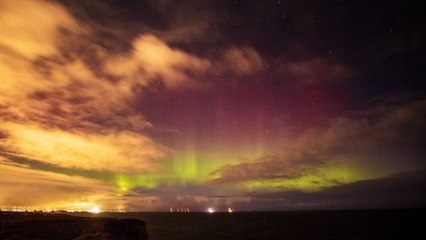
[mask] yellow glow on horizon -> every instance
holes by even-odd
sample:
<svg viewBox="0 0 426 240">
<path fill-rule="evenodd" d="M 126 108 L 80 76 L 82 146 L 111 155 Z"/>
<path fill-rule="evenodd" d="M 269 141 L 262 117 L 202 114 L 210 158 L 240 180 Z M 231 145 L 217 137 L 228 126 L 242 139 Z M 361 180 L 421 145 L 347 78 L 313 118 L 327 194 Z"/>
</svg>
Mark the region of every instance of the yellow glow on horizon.
<svg viewBox="0 0 426 240">
<path fill-rule="evenodd" d="M 97 206 L 94 207 L 89 210 L 90 214 L 91 213 L 97 214 L 101 212 L 100 208 Z"/>
<path fill-rule="evenodd" d="M 216 211 L 211 207 L 208 208 L 208 213 L 213 213 Z"/>
</svg>

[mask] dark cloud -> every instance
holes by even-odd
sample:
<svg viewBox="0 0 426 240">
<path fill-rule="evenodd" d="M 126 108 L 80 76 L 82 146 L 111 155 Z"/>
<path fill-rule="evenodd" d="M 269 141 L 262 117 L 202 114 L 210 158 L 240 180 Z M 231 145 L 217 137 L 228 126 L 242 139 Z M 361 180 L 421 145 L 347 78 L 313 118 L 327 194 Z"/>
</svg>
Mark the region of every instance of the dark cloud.
<svg viewBox="0 0 426 240">
<path fill-rule="evenodd" d="M 293 179 L 301 176 L 301 173 L 297 167 L 285 160 L 277 157 L 264 157 L 251 163 L 243 163 L 236 165 L 231 165 L 223 167 L 211 173 L 212 176 L 219 175 L 220 177 L 211 180 L 207 183 L 214 184 L 219 184 L 237 182 L 241 182 L 249 180 L 258 179 Z"/>
</svg>

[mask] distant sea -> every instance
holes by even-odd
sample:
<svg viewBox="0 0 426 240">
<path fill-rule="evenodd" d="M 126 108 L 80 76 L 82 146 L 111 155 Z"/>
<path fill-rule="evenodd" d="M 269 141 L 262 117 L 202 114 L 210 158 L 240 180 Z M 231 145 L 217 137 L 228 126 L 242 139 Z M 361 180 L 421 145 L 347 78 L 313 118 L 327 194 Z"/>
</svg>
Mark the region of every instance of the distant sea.
<svg viewBox="0 0 426 240">
<path fill-rule="evenodd" d="M 328 211 L 297 211 L 275 212 L 262 212 L 204 213 L 168 213 L 146 212 L 118 213 L 102 213 L 95 215 L 97 217 L 136 218 L 146 222 L 150 240 L 210 240 L 251 239 L 255 240 L 266 239 L 270 240 L 274 239 L 281 240 L 327 239 L 340 240 L 349 239 L 353 240 L 378 239 L 426 239 L 426 210 L 413 209 L 409 210 L 350 210 Z M 88 213 L 72 214 L 82 216 L 95 216 Z"/>
</svg>

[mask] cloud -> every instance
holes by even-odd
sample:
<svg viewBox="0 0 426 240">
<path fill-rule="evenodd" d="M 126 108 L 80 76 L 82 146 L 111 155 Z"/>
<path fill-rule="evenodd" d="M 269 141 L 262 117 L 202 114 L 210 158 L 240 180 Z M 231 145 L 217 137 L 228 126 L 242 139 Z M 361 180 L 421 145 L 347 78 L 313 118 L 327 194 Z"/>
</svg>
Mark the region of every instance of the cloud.
<svg viewBox="0 0 426 240">
<path fill-rule="evenodd" d="M 78 24 L 67 12 L 61 5 L 54 3 L 50 3 L 43 1 L 30 1 L 18 0 L 16 1 L 2 1 L 0 4 L 0 21 L 2 24 L 2 29 L 0 32 L 0 47 L 3 48 L 2 51 L 9 50 L 28 58 L 33 59 L 42 55 L 49 55 L 57 53 L 56 45 L 60 38 L 61 30 L 74 31 L 80 31 L 82 30 Z"/>
<path fill-rule="evenodd" d="M 132 210 L 167 211 L 172 207 L 176 212 L 176 208 L 184 209 L 187 208 L 191 211 L 206 211 L 210 207 L 214 208 L 217 211 L 226 211 L 230 207 L 235 210 L 240 210 L 244 211 L 249 209 L 251 197 L 245 196 L 229 195 L 231 196 L 217 196 L 195 195 L 178 196 L 174 195 L 167 196 L 161 195 L 143 195 L 135 193 L 129 193 L 123 197 L 126 203 L 126 209 Z"/>
<path fill-rule="evenodd" d="M 422 157 L 417 154 L 419 147 L 418 143 L 426 132 L 424 119 L 416 117 L 426 110 L 426 102 L 422 100 L 416 100 L 401 104 L 379 105 L 383 107 L 371 107 L 367 110 L 360 111 L 349 117 L 339 117 L 333 120 L 327 128 L 321 129 L 309 129 L 297 136 L 282 137 L 277 145 L 271 149 L 269 156 L 243 162 L 238 164 L 226 165 L 212 172 L 208 184 L 240 184 L 249 188 L 301 189 L 310 190 L 316 190 L 326 187 L 371 178 L 377 178 L 401 171 L 412 170 L 424 165 Z"/>
<path fill-rule="evenodd" d="M 217 184 L 220 183 L 238 182 L 245 181 L 253 179 L 263 179 L 286 178 L 291 179 L 300 176 L 300 174 L 297 169 L 293 167 L 291 163 L 284 161 L 280 159 L 275 156 L 268 156 L 255 160 L 257 161 L 252 162 L 244 162 L 239 164 L 233 165 L 228 165 L 218 169 L 212 172 L 211 175 L 217 175 L 221 176 L 208 182 Z"/>
<path fill-rule="evenodd" d="M 12 203 L 13 197 L 22 195 L 29 204 L 41 204 L 28 196 L 39 197 L 48 204 L 84 204 L 102 201 L 113 206 L 127 206 L 136 210 L 142 205 L 154 209 L 168 209 L 170 204 L 189 205 L 202 210 L 206 205 L 226 206 L 232 203 L 248 206 L 252 196 L 213 196 L 218 194 L 244 193 L 269 189 L 275 192 L 303 189 L 302 195 L 365 179 L 376 179 L 399 171 L 415 169 L 424 166 L 422 146 L 426 123 L 422 117 L 426 107 L 425 101 L 380 101 L 376 106 L 331 119 L 328 125 L 313 129 L 267 129 L 268 134 L 261 134 L 269 125 L 269 119 L 292 112 L 285 109 L 307 95 L 292 94 L 290 81 L 299 86 L 343 83 L 354 76 L 354 70 L 330 55 L 286 61 L 274 74 L 263 70 L 275 65 L 257 51 L 261 49 L 272 55 L 270 47 L 262 45 L 262 37 L 255 40 L 257 48 L 252 47 L 244 36 L 251 31 L 234 29 L 246 20 L 231 5 L 208 1 L 193 2 L 151 1 L 118 7 L 119 3 L 95 1 L 89 4 L 73 1 L 59 3 L 57 1 L 0 1 L 0 82 L 0 171 L 4 177 L 0 182 L 0 203 Z M 104 183 L 68 174 L 107 179 L 111 182 Z M 292 51 L 290 46 L 288 56 L 305 54 L 305 48 Z M 275 73 L 286 82 L 276 89 Z M 237 79 L 255 80 L 246 87 Z M 151 119 L 159 119 L 163 126 L 159 127 Z M 288 43 L 293 47 L 296 40 L 290 37 Z M 254 103 L 252 110 L 241 106 Z M 239 125 L 238 118 L 249 121 Z M 210 170 L 210 179 L 202 182 Z M 120 189 L 106 186 L 116 184 Z M 48 171 L 63 172 L 68 176 Z"/>
<path fill-rule="evenodd" d="M 231 48 L 225 52 L 221 65 L 220 69 L 225 72 L 230 72 L 238 76 L 242 76 L 262 71 L 264 66 L 264 61 L 262 58 L 253 48 L 248 47 L 246 48 Z"/>
<path fill-rule="evenodd" d="M 90 28 L 81 25 L 59 4 L 41 1 L 22 2 L 15 1 L 0 3 L 1 19 L 4 31 L 0 31 L 0 47 L 6 51 L 0 51 L 0 70 L 2 74 L 2 83 L 0 87 L 0 130 L 3 134 L 0 143 L 2 149 L 7 152 L 63 167 L 70 167 L 82 169 L 127 172 L 143 172 L 159 170 L 158 160 L 171 153 L 170 149 L 155 141 L 142 132 L 147 128 L 153 127 L 139 113 L 130 107 L 130 103 L 136 98 L 134 87 L 142 84 L 135 79 L 122 79 L 114 80 L 88 66 L 83 52 L 73 51 L 72 46 L 79 47 L 85 40 L 88 45 L 93 45 L 89 37 L 81 37 L 82 32 L 88 36 Z M 61 49 L 63 42 L 67 42 L 72 47 Z"/>
<path fill-rule="evenodd" d="M 170 155 L 173 151 L 146 134 L 146 129 L 155 127 L 152 123 L 148 122 L 134 105 L 139 99 L 144 90 L 152 84 L 163 84 L 166 89 L 202 86 L 205 82 L 204 77 L 219 72 L 227 72 L 236 77 L 260 70 L 262 63 L 261 57 L 251 48 L 240 49 L 236 47 L 215 59 L 207 59 L 170 46 L 163 40 L 151 34 L 141 34 L 133 40 L 130 52 L 109 51 L 97 45 L 91 37 L 95 25 L 86 25 L 77 21 L 59 4 L 42 1 L 26 3 L 19 1 L 0 4 L 5 31 L 0 33 L 0 46 L 7 51 L 0 51 L 0 70 L 2 74 L 2 83 L 0 87 L 0 130 L 3 134 L 0 144 L 4 151 L 58 166 L 91 170 L 114 171 L 129 173 L 161 171 L 161 160 Z M 82 46 L 90 46 L 90 55 L 82 50 Z M 30 9 L 27 14 L 23 14 L 22 9 Z M 23 39 L 29 44 L 19 43 L 19 39 Z M 13 31 L 17 28 L 23 30 Z"/>
<path fill-rule="evenodd" d="M 219 9 L 223 10 L 217 2 L 211 1 L 203 1 L 199 2 L 187 1 L 174 1 L 162 0 L 160 1 L 149 1 L 150 6 L 154 8 L 164 22 L 164 29 L 149 29 L 154 33 L 162 38 L 168 43 L 182 43 L 190 45 L 195 42 L 206 42 L 213 43 L 222 39 L 221 26 L 225 20 L 220 16 L 218 16 L 218 11 Z M 209 11 L 205 11 L 205 9 L 209 9 Z"/>
<path fill-rule="evenodd" d="M 416 170 L 418 171 L 406 172 L 392 175 L 377 179 L 356 181 L 356 182 L 329 187 L 317 192 L 288 191 L 268 192 L 258 192 L 249 194 L 252 204 L 263 210 L 274 209 L 307 209 L 311 208 L 318 209 L 335 209 L 364 208 L 387 208 L 416 207 L 421 208 L 425 206 L 426 195 L 425 194 L 426 179 L 424 170 Z"/>
<path fill-rule="evenodd" d="M 0 180 L 0 204 L 4 206 L 48 207 L 53 206 L 60 208 L 64 206 L 77 209 L 81 207 L 86 211 L 90 206 L 90 204 L 101 204 L 102 200 L 114 195 L 117 190 L 98 181 L 76 176 L 70 176 L 54 173 L 30 169 L 24 166 L 14 165 L 6 165 L 3 159 L 0 165 L 0 172 L 2 172 L 2 177 Z"/>
<path fill-rule="evenodd" d="M 123 131 L 106 134 L 90 134 L 76 131 L 70 132 L 57 129 L 46 129 L 36 126 L 5 123 L 1 126 L 7 131 L 8 137 L 0 142 L 1 147 L 12 153 L 62 167 L 71 168 L 117 172 L 140 173 L 157 171 L 161 170 L 160 163 L 154 159 L 166 156 L 167 149 L 156 144 L 150 139 L 142 135 L 130 132 Z"/>
<path fill-rule="evenodd" d="M 184 52 L 178 49 L 171 48 L 165 43 L 152 34 L 144 34 L 133 41 L 133 45 L 132 52 L 129 54 L 111 58 L 106 67 L 106 71 L 119 77 L 126 78 L 131 78 L 141 83 L 141 85 L 145 85 L 151 81 L 161 79 L 169 87 L 174 87 L 185 84 L 196 84 L 196 79 L 190 76 L 199 74 L 207 69 L 210 65 L 209 61 Z"/>
<path fill-rule="evenodd" d="M 331 82 L 332 83 L 342 83 L 347 81 L 353 75 L 353 71 L 349 67 L 342 64 L 329 57 L 316 57 L 314 58 L 301 60 L 299 61 L 291 61 L 286 63 L 278 68 L 277 71 L 278 75 L 283 78 L 292 80 L 299 84 L 313 85 L 321 83 Z"/>
<path fill-rule="evenodd" d="M 137 37 L 133 42 L 131 53 L 111 57 L 106 66 L 105 71 L 118 77 L 126 79 L 133 79 L 141 85 L 146 85 L 154 80 L 158 83 L 164 82 L 166 86 L 170 88 L 183 87 L 198 87 L 206 84 L 205 79 L 210 75 L 227 73 L 231 77 L 237 77 L 259 72 L 263 69 L 263 59 L 253 48 L 247 47 L 235 47 L 225 50 L 222 55 L 216 58 L 202 58 L 170 46 L 156 36 L 151 34 L 145 34 Z"/>
</svg>

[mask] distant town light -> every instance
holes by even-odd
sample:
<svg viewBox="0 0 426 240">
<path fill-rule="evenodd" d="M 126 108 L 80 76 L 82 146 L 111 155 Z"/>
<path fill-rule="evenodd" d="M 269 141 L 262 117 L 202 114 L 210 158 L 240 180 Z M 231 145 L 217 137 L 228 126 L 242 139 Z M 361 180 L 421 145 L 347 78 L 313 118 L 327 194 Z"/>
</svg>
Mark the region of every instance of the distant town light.
<svg viewBox="0 0 426 240">
<path fill-rule="evenodd" d="M 100 213 L 100 210 L 98 206 L 96 206 L 92 208 L 88 211 L 91 213 L 97 214 Z"/>
</svg>

